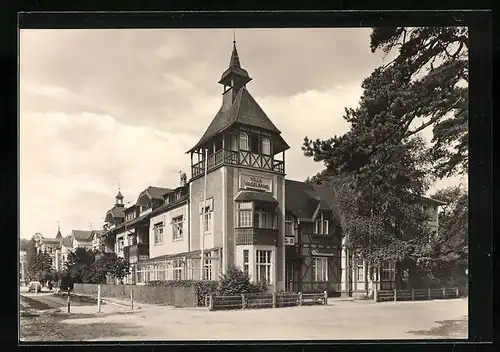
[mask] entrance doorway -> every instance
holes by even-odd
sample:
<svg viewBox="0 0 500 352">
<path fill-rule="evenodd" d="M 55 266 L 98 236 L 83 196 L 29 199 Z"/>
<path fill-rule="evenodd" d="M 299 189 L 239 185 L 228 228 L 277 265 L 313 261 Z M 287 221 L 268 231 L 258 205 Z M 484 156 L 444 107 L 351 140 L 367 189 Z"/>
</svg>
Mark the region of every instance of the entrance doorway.
<svg viewBox="0 0 500 352">
<path fill-rule="evenodd" d="M 286 282 L 285 283 L 286 290 L 289 292 L 293 292 L 294 291 L 295 273 L 295 266 L 294 261 L 287 261 L 286 264 L 286 273 L 285 278 Z"/>
</svg>

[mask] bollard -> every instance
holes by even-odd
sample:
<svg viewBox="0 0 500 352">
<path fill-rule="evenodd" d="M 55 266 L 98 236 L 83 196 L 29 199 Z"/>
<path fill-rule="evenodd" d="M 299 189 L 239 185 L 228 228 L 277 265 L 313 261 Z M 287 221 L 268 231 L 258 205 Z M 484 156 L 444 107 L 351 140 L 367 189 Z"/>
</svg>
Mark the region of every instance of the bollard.
<svg viewBox="0 0 500 352">
<path fill-rule="evenodd" d="M 397 291 L 398 290 L 394 289 L 394 299 L 395 303 L 397 300 Z"/>
<path fill-rule="evenodd" d="M 212 311 L 214 307 L 214 303 L 213 296 L 214 295 L 210 294 L 209 299 L 209 310 Z"/>
<path fill-rule="evenodd" d="M 275 308 L 276 308 L 276 300 L 277 302 L 276 297 L 276 292 L 273 292 L 272 295 L 272 307 Z"/>
<path fill-rule="evenodd" d="M 327 305 L 328 305 L 328 297 L 326 289 L 324 292 L 324 304 Z"/>
<path fill-rule="evenodd" d="M 301 306 L 303 302 L 302 293 L 303 292 L 299 292 L 299 306 Z"/>
<path fill-rule="evenodd" d="M 431 288 L 428 288 L 428 300 L 431 300 Z"/>
<path fill-rule="evenodd" d="M 100 314 L 101 311 L 101 285 L 98 285 L 97 300 L 97 309 Z"/>
<path fill-rule="evenodd" d="M 378 292 L 377 288 L 374 288 L 373 292 L 374 294 L 374 301 L 377 302 L 378 302 Z"/>
<path fill-rule="evenodd" d="M 68 291 L 67 304 L 67 313 L 70 313 L 70 290 L 68 287 Z"/>
<path fill-rule="evenodd" d="M 38 292 L 38 287 L 35 283 L 35 291 L 34 291 L 36 295 Z"/>
<path fill-rule="evenodd" d="M 130 295 L 131 307 L 132 311 L 134 309 L 133 306 L 134 301 L 133 300 L 133 290 L 131 286 Z"/>
<path fill-rule="evenodd" d="M 245 294 L 241 294 L 242 302 L 242 309 L 245 309 L 246 307 L 246 303 Z"/>
<path fill-rule="evenodd" d="M 446 297 L 446 290 L 443 286 L 442 293 L 443 291 L 443 299 L 447 298 Z"/>
<path fill-rule="evenodd" d="M 412 302 L 415 298 L 415 293 L 413 288 L 412 291 Z"/>
<path fill-rule="evenodd" d="M 456 288 L 456 297 L 459 297 L 459 288 Z"/>
</svg>

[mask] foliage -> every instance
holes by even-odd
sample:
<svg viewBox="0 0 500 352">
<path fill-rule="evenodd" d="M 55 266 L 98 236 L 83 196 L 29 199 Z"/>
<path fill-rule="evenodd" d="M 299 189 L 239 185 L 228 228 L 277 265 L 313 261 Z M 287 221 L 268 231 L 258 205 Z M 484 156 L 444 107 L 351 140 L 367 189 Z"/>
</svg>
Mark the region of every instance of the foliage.
<svg viewBox="0 0 500 352">
<path fill-rule="evenodd" d="M 46 279 L 50 279 L 52 271 L 53 271 L 52 266 L 52 260 L 49 254 L 45 252 L 41 252 L 36 254 L 33 260 L 31 265 L 28 270 L 28 277 L 32 280 L 36 280 L 41 282 L 42 284 L 48 280 Z"/>
<path fill-rule="evenodd" d="M 27 278 L 30 280 L 35 280 L 36 278 L 36 274 L 34 271 L 34 264 L 36 260 L 37 255 L 37 251 L 36 246 L 34 239 L 30 239 L 29 244 L 29 245 L 26 249 L 26 260 Z"/>
<path fill-rule="evenodd" d="M 83 283 L 86 276 L 86 273 L 90 268 L 95 259 L 95 252 L 86 248 L 79 247 L 69 253 L 65 265 L 65 270 L 73 279 L 75 283 Z"/>
<path fill-rule="evenodd" d="M 83 278 L 83 282 L 86 283 L 101 284 L 106 283 L 106 278 L 108 274 L 118 279 L 123 283 L 123 278 L 129 274 L 129 269 L 130 265 L 129 261 L 121 257 L 117 257 L 115 253 L 105 253 L 97 258 L 84 272 Z"/>
<path fill-rule="evenodd" d="M 329 171 L 336 173 L 362 172 L 365 166 L 371 167 L 379 162 L 380 151 L 384 151 L 388 157 L 394 152 L 393 148 L 405 143 L 424 129 L 433 129 L 432 145 L 424 148 L 432 162 L 432 170 L 438 178 L 467 173 L 468 161 L 468 88 L 461 83 L 468 83 L 467 53 L 468 45 L 466 28 L 456 27 L 434 27 L 406 28 L 397 28 L 374 28 L 371 37 L 371 51 L 382 49 L 386 54 L 399 47 L 398 55 L 390 64 L 376 69 L 362 84 L 363 92 L 358 108 L 345 110 L 344 119 L 351 124 L 350 130 L 344 135 L 324 140 L 311 141 L 306 136 L 303 147 L 305 154 L 325 163 Z"/>
<path fill-rule="evenodd" d="M 255 284 L 251 282 L 249 276 L 245 273 L 239 268 L 233 265 L 230 265 L 225 273 L 221 276 L 219 280 L 219 284 L 218 293 L 221 295 L 229 295 L 251 293 L 262 293 L 267 291 L 267 285 L 264 283 L 257 283 Z"/>
<path fill-rule="evenodd" d="M 213 294 L 214 295 L 218 293 L 219 282 L 214 280 L 159 280 L 153 281 L 146 282 L 146 286 L 152 286 L 175 287 L 193 287 L 197 296 L 198 306 L 203 306 L 205 296 Z"/>
<path fill-rule="evenodd" d="M 467 281 L 465 271 L 468 267 L 468 194 L 467 190 L 458 186 L 453 186 L 437 191 L 433 197 L 447 203 L 442 209 L 439 215 L 439 224 L 438 235 L 426 246 L 421 261 L 421 265 L 427 269 L 431 278 L 441 284 L 448 285 L 464 285 Z"/>
</svg>

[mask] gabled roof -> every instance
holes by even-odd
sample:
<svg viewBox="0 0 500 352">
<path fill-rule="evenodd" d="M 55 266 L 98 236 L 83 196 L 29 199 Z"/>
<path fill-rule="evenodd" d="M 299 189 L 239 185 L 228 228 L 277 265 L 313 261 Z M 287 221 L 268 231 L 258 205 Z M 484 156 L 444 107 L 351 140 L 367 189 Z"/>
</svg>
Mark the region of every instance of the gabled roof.
<svg viewBox="0 0 500 352">
<path fill-rule="evenodd" d="M 61 245 L 65 247 L 72 247 L 72 242 L 71 238 L 66 237 L 61 239 Z"/>
<path fill-rule="evenodd" d="M 286 203 L 285 205 L 286 211 L 293 213 L 298 218 L 305 221 L 312 221 L 317 210 L 334 211 L 334 191 L 332 187 L 319 186 L 298 181 L 289 180 L 285 180 L 285 185 Z"/>
<path fill-rule="evenodd" d="M 124 207 L 118 207 L 116 206 L 114 207 L 108 211 L 108 214 L 111 214 L 113 218 L 124 218 Z"/>
<path fill-rule="evenodd" d="M 238 123 L 245 125 L 263 129 L 279 135 L 281 132 L 272 122 L 245 87 L 239 88 L 239 90 L 231 106 L 226 109 L 222 107 L 221 108 L 212 121 L 204 134 L 196 145 L 187 152 L 188 153 L 196 149 L 216 135 Z M 283 141 L 286 146 L 285 149 L 290 147 Z"/>
<path fill-rule="evenodd" d="M 172 192 L 172 190 L 167 188 L 163 188 L 159 187 L 149 186 L 149 187 L 140 193 L 137 199 L 137 203 L 138 203 L 140 198 L 144 195 L 148 195 L 148 197 L 152 199 L 163 200 L 163 196 L 167 193 Z"/>
<path fill-rule="evenodd" d="M 80 230 L 73 230 L 72 233 L 72 237 L 78 241 L 91 241 L 92 231 Z"/>
</svg>

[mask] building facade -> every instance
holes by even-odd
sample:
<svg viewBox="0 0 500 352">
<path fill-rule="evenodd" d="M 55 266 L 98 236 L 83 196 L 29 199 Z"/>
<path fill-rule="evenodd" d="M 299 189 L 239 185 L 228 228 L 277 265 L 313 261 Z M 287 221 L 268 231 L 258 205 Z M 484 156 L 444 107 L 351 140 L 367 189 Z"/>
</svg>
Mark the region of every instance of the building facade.
<svg viewBox="0 0 500 352">
<path fill-rule="evenodd" d="M 199 141 L 187 153 L 191 156 L 190 178 L 181 173 L 180 185 L 172 188 L 150 187 L 140 193 L 135 203 L 125 208 L 120 190 L 115 198 L 115 205 L 106 213 L 104 230 L 96 235 L 104 252 L 113 252 L 130 261 L 131 272 L 125 283 L 138 284 L 158 280 L 215 280 L 231 265 L 239 266 L 255 282 L 266 282 L 272 291 L 281 290 L 308 292 L 328 291 L 329 295 L 351 294 L 357 290 L 366 290 L 366 268 L 353 267 L 352 259 L 347 260 L 339 219 L 333 207 L 334 190 L 330 188 L 285 179 L 285 152 L 290 148 L 278 129 L 252 96 L 246 86 L 252 79 L 242 66 L 234 43 L 229 66 L 223 73 L 218 83 L 223 87 L 221 106 Z M 353 280 L 353 274 L 360 274 L 360 280 Z M 382 267 L 380 276 L 387 277 Z M 392 279 L 389 266 L 388 277 Z"/>
</svg>

